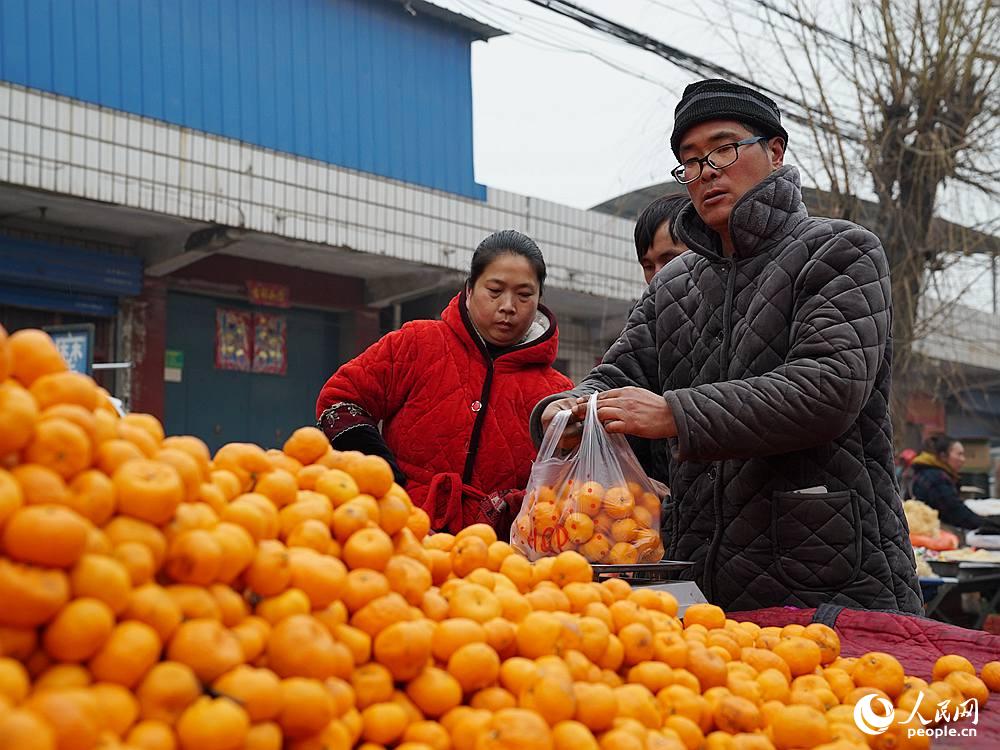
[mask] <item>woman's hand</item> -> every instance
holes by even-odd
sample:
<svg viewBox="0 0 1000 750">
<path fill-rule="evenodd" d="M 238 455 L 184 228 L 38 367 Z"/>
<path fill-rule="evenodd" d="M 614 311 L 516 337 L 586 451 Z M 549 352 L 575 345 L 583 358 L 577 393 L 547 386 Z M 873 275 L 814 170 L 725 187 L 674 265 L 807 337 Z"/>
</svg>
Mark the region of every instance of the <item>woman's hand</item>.
<svg viewBox="0 0 1000 750">
<path fill-rule="evenodd" d="M 582 432 L 582 418 L 577 416 L 575 412 L 566 426 L 559 444 L 561 450 L 570 450 L 579 445 Z M 547 431 L 552 421 L 559 412 L 565 410 L 573 410 L 577 402 L 575 398 L 568 397 L 556 400 L 547 405 L 541 416 L 541 425 L 543 433 Z"/>
<path fill-rule="evenodd" d="M 620 433 L 648 439 L 659 439 L 677 436 L 677 429 L 672 412 L 663 396 L 643 388 L 629 386 L 602 392 L 598 395 L 597 402 L 598 407 L 597 414 L 598 418 L 608 433 Z M 588 398 L 579 398 L 573 407 L 574 414 L 579 420 L 586 417 Z"/>
</svg>

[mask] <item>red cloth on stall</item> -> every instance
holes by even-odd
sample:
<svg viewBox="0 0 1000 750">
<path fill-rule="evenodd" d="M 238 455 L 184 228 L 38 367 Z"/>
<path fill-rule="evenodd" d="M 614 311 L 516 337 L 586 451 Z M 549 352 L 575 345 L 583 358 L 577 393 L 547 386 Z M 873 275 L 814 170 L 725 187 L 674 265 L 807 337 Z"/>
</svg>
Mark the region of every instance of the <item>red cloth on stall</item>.
<svg viewBox="0 0 1000 750">
<path fill-rule="evenodd" d="M 872 650 L 890 653 L 898 659 L 907 673 L 931 681 L 931 672 L 936 659 L 945 654 L 959 654 L 969 659 L 978 672 L 986 662 L 1000 660 L 1000 636 L 950 625 L 925 618 L 902 614 L 859 610 L 829 606 L 816 609 L 800 609 L 789 607 L 777 607 L 750 611 L 726 613 L 733 620 L 754 622 L 762 627 L 821 622 L 834 628 L 841 641 L 841 651 L 844 656 L 857 657 Z M 993 694 L 989 703 L 980 710 L 976 737 L 948 737 L 935 740 L 933 748 L 987 749 L 1000 748 L 1000 696 Z M 971 718 L 953 724 L 956 728 L 972 727 Z"/>
</svg>

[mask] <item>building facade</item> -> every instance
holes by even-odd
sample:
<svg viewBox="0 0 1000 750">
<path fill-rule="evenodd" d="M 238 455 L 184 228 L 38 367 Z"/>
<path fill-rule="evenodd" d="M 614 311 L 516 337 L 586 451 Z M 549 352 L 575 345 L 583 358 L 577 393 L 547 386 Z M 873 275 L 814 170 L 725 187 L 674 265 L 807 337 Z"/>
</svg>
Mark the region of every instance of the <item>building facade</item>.
<svg viewBox="0 0 1000 750">
<path fill-rule="evenodd" d="M 315 397 L 326 376 L 381 335 L 410 319 L 436 315 L 461 286 L 476 244 L 496 229 L 515 228 L 537 239 L 550 266 L 545 301 L 559 317 L 562 343 L 558 365 L 573 378 L 583 377 L 620 327 L 629 303 L 642 291 L 628 220 L 486 188 L 474 180 L 470 47 L 502 32 L 427 3 L 390 0 L 183 0 L 171 3 L 122 0 L 0 0 L 0 321 L 8 330 L 46 326 L 102 384 L 136 410 L 161 415 L 169 432 L 196 433 L 214 448 L 233 439 L 278 446 L 297 426 L 312 422 Z"/>
</svg>

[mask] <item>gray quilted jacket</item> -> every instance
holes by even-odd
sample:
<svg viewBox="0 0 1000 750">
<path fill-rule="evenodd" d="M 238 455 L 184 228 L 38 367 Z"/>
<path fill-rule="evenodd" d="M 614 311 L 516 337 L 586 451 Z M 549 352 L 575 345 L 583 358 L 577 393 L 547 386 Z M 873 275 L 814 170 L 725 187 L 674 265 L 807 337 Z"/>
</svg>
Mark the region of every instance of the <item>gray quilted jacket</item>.
<svg viewBox="0 0 1000 750">
<path fill-rule="evenodd" d="M 710 600 L 731 611 L 779 605 L 811 607 L 827 601 L 856 607 L 920 613 L 922 601 L 894 472 L 888 402 L 892 353 L 890 283 L 886 257 L 877 236 L 848 221 L 809 217 L 802 202 L 797 169 L 787 166 L 777 170 L 739 200 L 730 219 L 736 254 L 726 259 L 717 234 L 707 229 L 690 205 L 677 220 L 680 238 L 693 250 L 670 262 L 657 276 L 605 358 L 572 393 L 576 396 L 631 384 L 662 393 L 673 411 L 679 433 L 653 467 L 666 465 L 672 495 L 664 516 L 668 558 L 695 561 L 690 573 Z M 537 406 L 531 419 L 537 438 L 540 413 L 551 397 Z"/>
</svg>

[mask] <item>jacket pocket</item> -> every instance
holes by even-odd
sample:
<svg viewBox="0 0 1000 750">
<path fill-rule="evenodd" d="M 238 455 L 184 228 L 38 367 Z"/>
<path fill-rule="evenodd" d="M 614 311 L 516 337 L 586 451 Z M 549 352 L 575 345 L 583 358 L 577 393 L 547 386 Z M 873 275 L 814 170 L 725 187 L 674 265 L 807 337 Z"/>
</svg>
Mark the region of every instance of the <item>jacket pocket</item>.
<svg viewBox="0 0 1000 750">
<path fill-rule="evenodd" d="M 826 591 L 840 588 L 854 581 L 860 572 L 862 535 L 858 495 L 852 490 L 820 494 L 776 493 L 772 496 L 771 541 L 778 576 L 793 590 Z"/>
</svg>

